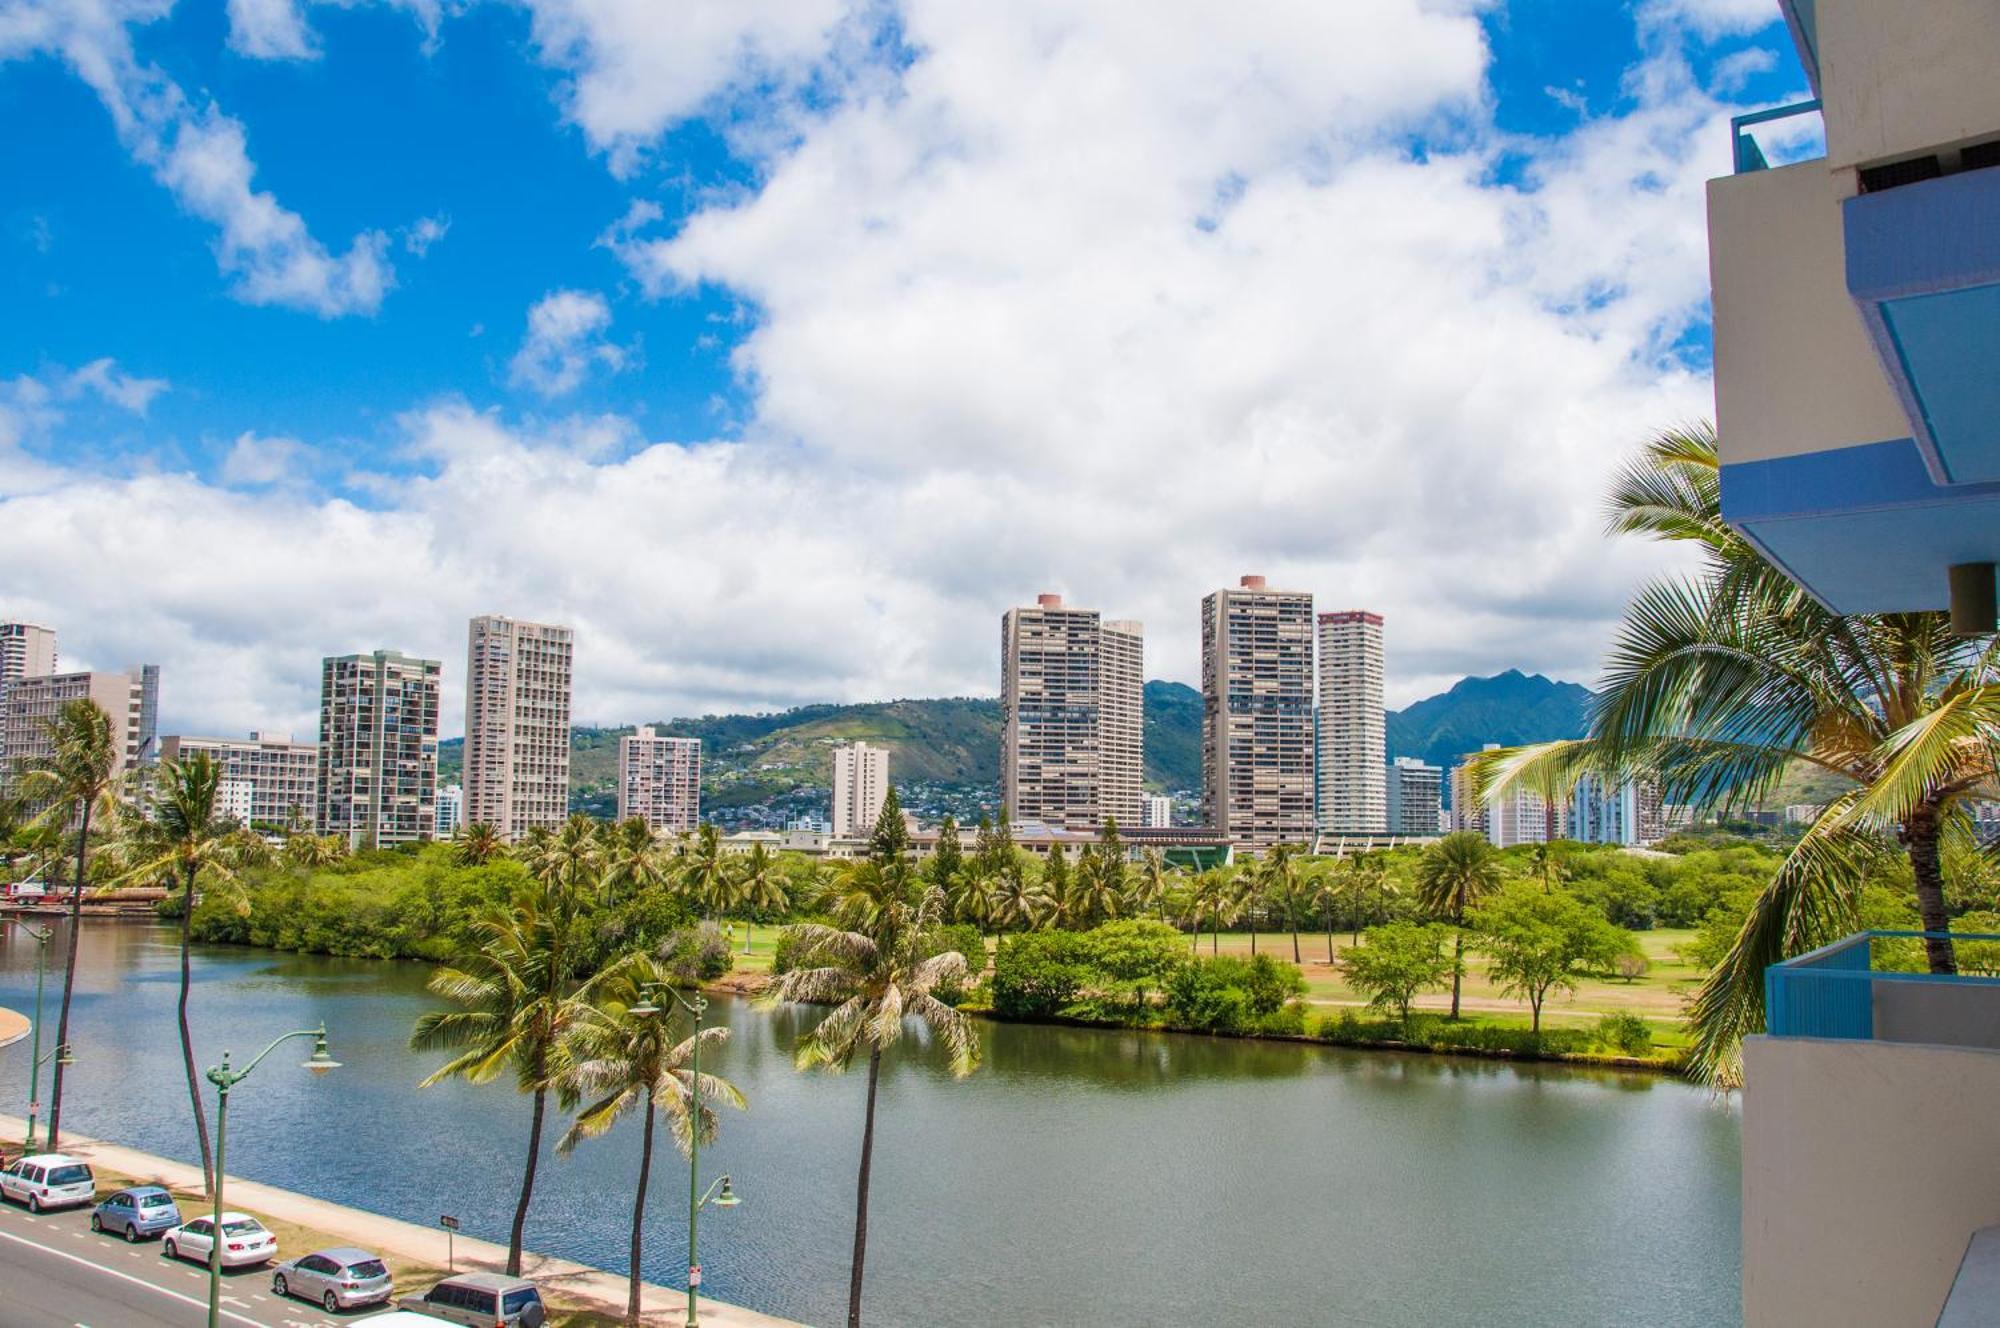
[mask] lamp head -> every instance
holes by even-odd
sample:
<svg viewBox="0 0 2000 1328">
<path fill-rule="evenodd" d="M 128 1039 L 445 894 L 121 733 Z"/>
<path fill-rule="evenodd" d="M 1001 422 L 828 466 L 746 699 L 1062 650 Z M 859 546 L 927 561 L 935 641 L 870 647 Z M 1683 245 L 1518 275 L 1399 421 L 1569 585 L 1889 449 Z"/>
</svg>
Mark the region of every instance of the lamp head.
<svg viewBox="0 0 2000 1328">
<path fill-rule="evenodd" d="M 730 1179 L 726 1174 L 722 1179 L 720 1191 L 712 1202 L 718 1207 L 732 1207 L 737 1206 L 742 1202 L 740 1197 L 733 1191 Z"/>
<path fill-rule="evenodd" d="M 323 1026 L 317 1035 L 313 1055 L 301 1065 L 316 1076 L 322 1075 L 331 1070 L 340 1068 L 340 1063 L 331 1058 Z"/>
<path fill-rule="evenodd" d="M 58 1048 L 55 1063 L 60 1066 L 67 1067 L 74 1066 L 77 1062 L 69 1044 L 65 1043 Z"/>
</svg>

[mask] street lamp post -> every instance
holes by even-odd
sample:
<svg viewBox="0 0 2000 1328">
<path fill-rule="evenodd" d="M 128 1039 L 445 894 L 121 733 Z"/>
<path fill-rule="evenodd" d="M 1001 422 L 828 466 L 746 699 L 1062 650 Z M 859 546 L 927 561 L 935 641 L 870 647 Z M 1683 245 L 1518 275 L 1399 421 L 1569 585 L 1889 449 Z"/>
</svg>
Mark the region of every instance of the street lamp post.
<svg viewBox="0 0 2000 1328">
<path fill-rule="evenodd" d="M 30 1152 L 34 1150 L 39 1106 L 39 1085 L 40 1067 L 47 1058 L 41 1054 L 39 1037 L 43 1021 L 43 996 L 48 944 L 53 935 L 53 928 L 38 926 L 13 918 L 14 924 L 37 941 L 36 995 L 31 1047 L 31 1081 L 28 1107 L 25 1149 Z"/>
<path fill-rule="evenodd" d="M 629 1011 L 642 1016 L 658 1014 L 661 1008 L 652 1003 L 652 997 L 663 991 L 692 1017 L 693 1031 L 690 1068 L 691 1092 L 690 1160 L 686 1313 L 686 1328 L 697 1328 L 699 1291 L 701 1275 L 698 1253 L 698 1217 L 700 1209 L 712 1202 L 719 1207 L 733 1207 L 742 1202 L 731 1187 L 730 1176 L 723 1175 L 704 1192 L 700 1188 L 699 1155 L 701 1112 L 701 1082 L 699 1065 L 703 1016 L 708 1004 L 699 994 L 689 999 L 672 987 L 661 984 L 647 984 L 645 1000 Z"/>
<path fill-rule="evenodd" d="M 213 1182 L 213 1202 L 207 1316 L 208 1328 L 218 1328 L 219 1320 L 221 1257 L 223 1248 L 224 1174 L 227 1111 L 231 1089 L 246 1078 L 269 1053 L 283 1043 L 294 1038 L 315 1038 L 314 1053 L 302 1066 L 317 1076 L 340 1066 L 328 1053 L 324 1024 L 314 1030 L 298 1030 L 277 1037 L 241 1071 L 231 1069 L 228 1050 L 224 1051 L 221 1065 L 207 1070 L 205 1077 L 217 1087 L 219 1097 L 216 1122 L 215 1170 Z"/>
</svg>

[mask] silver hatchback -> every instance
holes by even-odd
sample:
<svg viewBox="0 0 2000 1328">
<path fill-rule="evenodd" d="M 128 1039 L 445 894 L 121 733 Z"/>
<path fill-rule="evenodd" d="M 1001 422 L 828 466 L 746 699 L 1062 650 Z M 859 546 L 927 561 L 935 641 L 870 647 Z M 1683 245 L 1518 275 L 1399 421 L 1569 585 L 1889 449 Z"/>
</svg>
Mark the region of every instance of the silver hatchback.
<svg viewBox="0 0 2000 1328">
<path fill-rule="evenodd" d="M 387 1302 L 392 1293 L 392 1277 L 380 1257 L 359 1248 L 341 1247 L 323 1250 L 277 1265 L 272 1280 L 273 1294 L 318 1302 L 329 1313 Z"/>
</svg>

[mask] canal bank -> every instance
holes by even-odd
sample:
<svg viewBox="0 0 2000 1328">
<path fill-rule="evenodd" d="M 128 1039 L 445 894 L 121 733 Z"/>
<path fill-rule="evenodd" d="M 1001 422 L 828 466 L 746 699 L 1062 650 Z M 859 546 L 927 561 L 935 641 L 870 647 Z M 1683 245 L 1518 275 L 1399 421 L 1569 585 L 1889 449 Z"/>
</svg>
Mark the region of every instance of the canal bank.
<svg viewBox="0 0 2000 1328">
<path fill-rule="evenodd" d="M 449 1239 L 441 1228 L 425 1227 L 232 1175 L 227 1178 L 225 1198 L 229 1209 L 247 1211 L 275 1226 L 295 1226 L 322 1239 L 322 1246 L 353 1245 L 378 1253 L 398 1264 L 444 1273 L 448 1257 L 457 1271 L 504 1272 L 507 1247 L 463 1234 Z M 523 1275 L 536 1283 L 552 1306 L 623 1319 L 629 1286 L 624 1276 L 552 1256 L 524 1250 Z M 186 1195 L 201 1192 L 201 1168 L 65 1130 L 61 1143 L 64 1152 L 89 1161 L 97 1171 L 134 1183 L 157 1184 Z M 701 1322 L 723 1328 L 803 1328 L 798 1323 L 702 1297 L 699 1307 Z M 680 1323 L 686 1314 L 685 1293 L 646 1282 L 642 1287 L 642 1313 L 649 1321 Z M 0 1137 L 15 1142 L 24 1136 L 26 1120 L 0 1114 Z M 284 1248 L 283 1258 L 297 1257 L 308 1250 Z M 192 1217 L 196 1210 L 183 1201 L 183 1214 Z"/>
</svg>

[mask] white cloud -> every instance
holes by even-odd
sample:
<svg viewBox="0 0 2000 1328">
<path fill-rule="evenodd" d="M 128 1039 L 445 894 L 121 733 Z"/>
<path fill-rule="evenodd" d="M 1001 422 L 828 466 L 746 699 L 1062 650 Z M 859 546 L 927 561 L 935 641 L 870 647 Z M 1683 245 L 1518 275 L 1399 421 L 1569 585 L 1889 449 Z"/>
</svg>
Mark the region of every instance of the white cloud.
<svg viewBox="0 0 2000 1328">
<path fill-rule="evenodd" d="M 423 217 L 409 227 L 404 237 L 405 249 L 420 258 L 425 256 L 431 246 L 443 238 L 448 233 L 451 224 L 449 217 Z"/>
<path fill-rule="evenodd" d="M 169 383 L 163 379 L 138 377 L 119 373 L 114 359 L 107 357 L 93 361 L 63 378 L 61 384 L 63 394 L 71 400 L 87 391 L 136 415 L 145 416 L 153 399 L 168 389 Z"/>
<path fill-rule="evenodd" d="M 611 311 L 604 297 L 593 292 L 561 290 L 548 293 L 530 309 L 524 341 L 510 364 L 510 382 L 529 387 L 546 397 L 560 396 L 579 387 L 595 364 L 616 372 L 626 364 L 627 350 L 610 342 L 604 335 L 611 322 Z"/>
<path fill-rule="evenodd" d="M 297 479 L 311 450 L 303 443 L 290 438 L 262 437 L 246 431 L 235 439 L 221 466 L 220 477 L 225 485 L 245 487 L 263 487 L 286 483 Z"/>
<path fill-rule="evenodd" d="M 1689 28 L 1707 41 L 1723 36 L 1749 34 L 1781 22 L 1782 14 L 1774 0 L 1643 0 L 1637 11 L 1641 22 L 1678 24 Z"/>
<path fill-rule="evenodd" d="M 259 59 L 306 59 L 316 57 L 318 51 L 300 10 L 291 0 L 228 0 L 229 45 L 240 54 Z"/>
<path fill-rule="evenodd" d="M 311 236 L 303 219 L 254 186 L 244 127 L 210 103 L 193 101 L 163 70 L 137 57 L 128 26 L 156 21 L 171 9 L 171 0 L 16 0 L 0 17 L 0 61 L 42 54 L 58 56 L 99 95 L 128 151 L 171 191 L 184 209 L 217 227 L 216 258 L 221 271 L 235 279 L 233 294 L 247 302 L 304 309 L 326 317 L 375 312 L 395 278 L 385 258 L 387 238 L 380 230 L 357 234 L 345 253 L 335 254 Z"/>
</svg>

